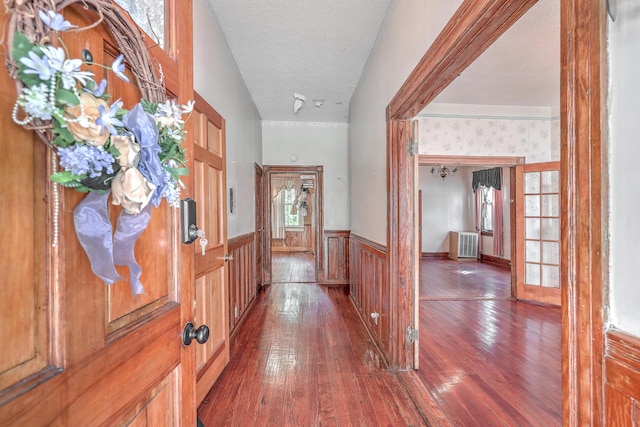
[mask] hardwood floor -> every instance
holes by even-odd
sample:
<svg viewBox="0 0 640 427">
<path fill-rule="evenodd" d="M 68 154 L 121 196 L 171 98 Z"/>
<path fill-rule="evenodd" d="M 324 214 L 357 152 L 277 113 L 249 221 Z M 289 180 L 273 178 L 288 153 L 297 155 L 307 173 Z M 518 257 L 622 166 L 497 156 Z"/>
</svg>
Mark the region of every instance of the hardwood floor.
<svg viewBox="0 0 640 427">
<path fill-rule="evenodd" d="M 431 260 L 421 263 L 420 344 L 420 369 L 415 373 L 451 424 L 461 426 L 561 426 L 562 406 L 561 373 L 561 312 L 559 307 L 545 306 L 507 299 L 509 288 L 500 277 L 506 272 L 501 269 L 482 263 Z"/>
<path fill-rule="evenodd" d="M 471 299 L 511 299 L 511 274 L 508 269 L 481 262 L 465 261 L 459 262 L 447 259 L 420 259 L 420 300 L 448 300 Z"/>
<path fill-rule="evenodd" d="M 376 426 L 450 425 L 457 426 L 561 426 L 561 325 L 559 308 L 515 301 L 510 298 L 509 272 L 491 265 L 443 260 L 430 260 L 421 264 L 420 339 L 420 370 L 396 373 L 385 370 L 373 345 L 347 295 L 341 289 L 320 287 L 314 283 L 276 283 L 269 286 L 260 295 L 232 344 L 231 361 L 197 411 L 205 426 L 245 426 L 278 425 L 282 426 L 349 425 Z M 296 271 L 305 273 L 294 258 L 288 268 L 282 258 L 283 277 Z"/>
<path fill-rule="evenodd" d="M 206 426 L 310 426 L 323 425 L 346 426 L 416 426 L 425 424 L 415 405 L 395 374 L 383 368 L 376 349 L 367 334 L 347 295 L 341 290 L 334 288 L 322 288 L 314 283 L 283 283 L 269 285 L 260 295 L 232 345 L 230 363 L 200 406 L 198 416 Z"/>
<path fill-rule="evenodd" d="M 306 252 L 272 252 L 272 283 L 314 283 L 316 280 L 314 262 L 314 254 Z"/>
</svg>

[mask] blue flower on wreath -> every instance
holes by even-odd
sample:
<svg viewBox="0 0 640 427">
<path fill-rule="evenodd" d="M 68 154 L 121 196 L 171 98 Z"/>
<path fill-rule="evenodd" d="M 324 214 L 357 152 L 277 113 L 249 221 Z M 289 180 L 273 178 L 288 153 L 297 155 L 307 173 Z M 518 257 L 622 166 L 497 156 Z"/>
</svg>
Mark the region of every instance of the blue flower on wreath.
<svg viewBox="0 0 640 427">
<path fill-rule="evenodd" d="M 72 25 L 69 21 L 65 20 L 62 15 L 52 10 L 47 11 L 47 12 L 40 10 L 38 14 L 43 23 L 55 31 L 65 31 L 73 28 L 77 28 L 77 25 Z"/>
<path fill-rule="evenodd" d="M 105 128 L 113 135 L 117 135 L 118 133 L 116 126 L 121 127 L 125 124 L 116 116 L 119 110 L 123 106 L 123 102 L 117 99 L 110 107 L 108 111 L 101 104 L 98 108 L 100 113 L 100 117 L 96 120 L 96 124 L 97 124 L 103 127 L 102 134 Z"/>
<path fill-rule="evenodd" d="M 123 62 L 124 58 L 124 54 L 120 54 L 112 64 L 111 68 L 114 73 L 117 76 L 124 81 L 128 82 L 130 81 L 128 77 L 124 74 L 125 68 L 125 66 Z"/>
<path fill-rule="evenodd" d="M 24 57 L 20 59 L 20 62 L 26 66 L 24 73 L 27 74 L 36 74 L 41 80 L 46 81 L 50 80 L 51 76 L 57 71 L 52 67 L 48 58 L 40 56 L 33 51 L 28 51 L 28 57 Z"/>
</svg>

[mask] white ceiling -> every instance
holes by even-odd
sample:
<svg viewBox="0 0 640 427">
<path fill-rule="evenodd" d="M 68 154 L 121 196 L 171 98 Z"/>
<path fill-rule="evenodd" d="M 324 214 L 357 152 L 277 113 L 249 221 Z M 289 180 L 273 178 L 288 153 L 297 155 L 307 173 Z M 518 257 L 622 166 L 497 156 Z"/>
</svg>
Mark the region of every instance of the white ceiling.
<svg viewBox="0 0 640 427">
<path fill-rule="evenodd" d="M 262 119 L 281 121 L 348 122 L 349 103 L 392 0 L 208 0 L 212 8 Z M 490 105 L 559 106 L 560 51 L 559 30 L 559 0 L 541 0 L 441 94 L 434 102 Z M 293 111 L 294 93 L 305 95 L 306 101 L 296 115 Z M 314 106 L 314 100 L 323 100 L 320 107 Z"/>
<path fill-rule="evenodd" d="M 349 102 L 361 75 L 391 0 L 208 0 L 212 8 L 251 95 L 263 120 L 331 122 L 348 122 Z M 294 92 L 306 96 L 306 101 L 297 114 L 293 114 Z M 314 106 L 314 100 L 324 100 L 321 107 Z"/>
</svg>

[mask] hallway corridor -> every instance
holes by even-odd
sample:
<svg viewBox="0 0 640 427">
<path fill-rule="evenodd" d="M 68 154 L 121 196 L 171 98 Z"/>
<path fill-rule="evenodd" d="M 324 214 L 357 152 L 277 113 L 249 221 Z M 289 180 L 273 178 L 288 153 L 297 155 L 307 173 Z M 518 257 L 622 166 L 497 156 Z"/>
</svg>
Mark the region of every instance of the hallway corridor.
<svg viewBox="0 0 640 427">
<path fill-rule="evenodd" d="M 198 416 L 206 427 L 219 426 L 314 426 L 318 425 L 341 426 L 353 425 L 372 426 L 417 426 L 425 424 L 409 396 L 394 374 L 384 369 L 377 353 L 349 299 L 341 289 L 320 287 L 313 283 L 279 283 L 268 286 L 259 295 L 252 310 L 232 344 L 231 361 L 198 410 Z"/>
</svg>

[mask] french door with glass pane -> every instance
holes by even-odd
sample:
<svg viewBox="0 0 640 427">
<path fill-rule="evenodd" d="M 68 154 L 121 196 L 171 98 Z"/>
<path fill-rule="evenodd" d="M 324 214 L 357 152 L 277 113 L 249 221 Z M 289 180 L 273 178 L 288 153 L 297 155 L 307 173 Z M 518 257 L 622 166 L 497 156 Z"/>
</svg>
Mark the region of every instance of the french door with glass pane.
<svg viewBox="0 0 640 427">
<path fill-rule="evenodd" d="M 560 181 L 559 162 L 528 164 L 516 167 L 516 254 L 517 298 L 520 299 L 560 305 Z"/>
</svg>

